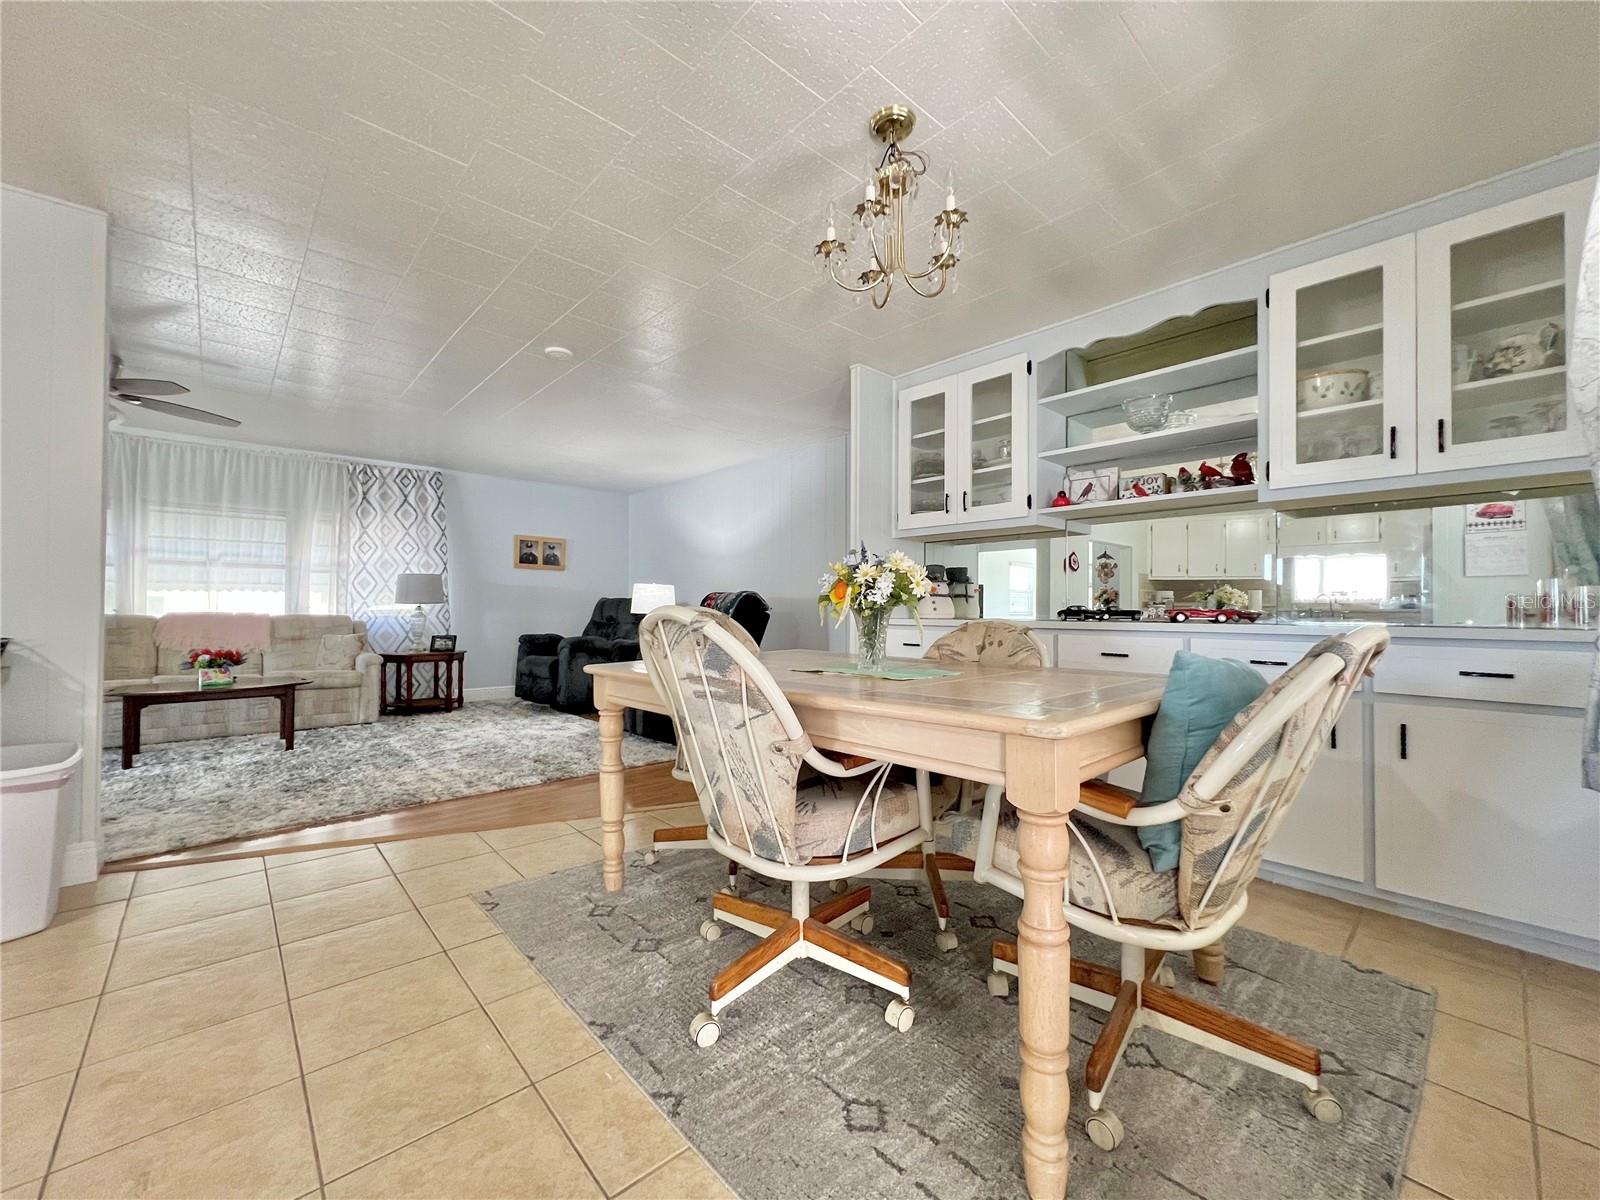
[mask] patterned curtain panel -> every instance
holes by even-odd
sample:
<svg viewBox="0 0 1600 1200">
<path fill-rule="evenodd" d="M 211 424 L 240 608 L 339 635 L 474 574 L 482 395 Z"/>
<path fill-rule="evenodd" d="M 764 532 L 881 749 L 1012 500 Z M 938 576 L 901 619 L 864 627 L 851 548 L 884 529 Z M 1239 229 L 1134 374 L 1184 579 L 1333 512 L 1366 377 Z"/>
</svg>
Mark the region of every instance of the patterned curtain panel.
<svg viewBox="0 0 1600 1200">
<path fill-rule="evenodd" d="M 368 624 L 369 642 L 376 651 L 395 651 L 408 645 L 410 611 L 395 608 L 396 578 L 403 573 L 436 573 L 445 576 L 448 590 L 448 559 L 443 475 L 437 471 L 353 463 L 349 466 L 346 562 L 347 602 L 342 611 Z M 429 633 L 450 631 L 449 602 L 426 608 Z"/>
</svg>

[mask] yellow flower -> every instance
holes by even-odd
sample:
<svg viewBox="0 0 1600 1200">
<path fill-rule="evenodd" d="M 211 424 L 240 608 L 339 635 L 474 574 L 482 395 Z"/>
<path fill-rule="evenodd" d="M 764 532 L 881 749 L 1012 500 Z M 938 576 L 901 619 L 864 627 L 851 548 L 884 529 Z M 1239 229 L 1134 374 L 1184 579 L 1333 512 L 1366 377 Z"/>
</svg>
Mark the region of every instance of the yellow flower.
<svg viewBox="0 0 1600 1200">
<path fill-rule="evenodd" d="M 836 607 L 844 604 L 848 595 L 849 588 L 845 580 L 841 578 L 836 580 L 829 592 L 829 599 Z"/>
</svg>

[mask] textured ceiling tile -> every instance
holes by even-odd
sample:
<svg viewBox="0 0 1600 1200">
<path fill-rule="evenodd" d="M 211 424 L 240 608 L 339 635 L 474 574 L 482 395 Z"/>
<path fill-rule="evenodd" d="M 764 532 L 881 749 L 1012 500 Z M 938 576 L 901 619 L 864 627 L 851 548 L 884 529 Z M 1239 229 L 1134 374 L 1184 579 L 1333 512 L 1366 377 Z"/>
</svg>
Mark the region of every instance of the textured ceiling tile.
<svg viewBox="0 0 1600 1200">
<path fill-rule="evenodd" d="M 620 236 L 617 232 L 573 212 L 567 212 L 543 238 L 540 248 L 546 252 L 577 263 L 608 276 L 627 265 L 628 259 L 619 245 Z M 518 274 L 524 281 L 558 290 L 554 283 L 543 284 L 536 278 L 526 278 Z"/>
<path fill-rule="evenodd" d="M 609 170 L 578 198 L 574 207 L 589 219 L 638 241 L 648 243 L 682 217 L 697 197 L 685 197 L 656 186 L 625 169 Z M 621 252 L 625 258 L 631 251 L 625 248 Z"/>
<path fill-rule="evenodd" d="M 611 6 L 631 27 L 687 64 L 694 65 L 713 49 L 752 5 L 744 2 L 732 3 L 691 0 L 680 2 L 675 0 L 617 0 Z"/>
<path fill-rule="evenodd" d="M 571 300 L 544 290 L 512 281 L 505 281 L 469 319 L 469 324 L 525 343 L 550 325 L 572 307 Z"/>
<path fill-rule="evenodd" d="M 1311 48 L 1300 44 L 1296 27 L 1314 13 L 1316 5 L 1280 4 L 1258 2 L 1215 5 L 1165 4 L 1131 4 L 1123 7 L 1120 18 L 1159 77 L 1169 83 L 1202 72 L 1244 47 L 1271 46 L 1287 54 Z"/>
<path fill-rule="evenodd" d="M 462 164 L 355 117 L 345 116 L 335 126 L 335 154 L 341 165 L 359 180 L 373 187 L 433 208 L 441 208 L 462 179 L 465 169 Z"/>
<path fill-rule="evenodd" d="M 618 339 L 620 331 L 569 315 L 563 317 L 542 333 L 538 339 L 541 345 L 561 345 L 571 349 L 578 359 L 587 358 Z"/>
<path fill-rule="evenodd" d="M 696 288 L 709 283 L 736 260 L 736 254 L 676 230 L 669 230 L 649 246 L 641 249 L 632 255 L 633 262 L 638 266 L 661 274 Z"/>
<path fill-rule="evenodd" d="M 305 281 L 380 300 L 386 299 L 399 281 L 399 275 L 375 269 L 311 249 L 305 256 L 302 277 Z"/>
<path fill-rule="evenodd" d="M 126 160 L 109 163 L 104 171 L 107 188 L 148 198 L 179 209 L 192 209 L 194 181 L 187 157 L 183 162 L 171 162 L 149 155 L 131 162 Z"/>
<path fill-rule="evenodd" d="M 574 316 L 619 330 L 633 329 L 660 313 L 697 295 L 698 289 L 675 279 L 645 270 L 626 269 L 571 310 Z"/>
<path fill-rule="evenodd" d="M 894 3 L 817 2 L 798 4 L 754 4 L 738 25 L 737 34 L 821 96 L 831 96 L 917 28 L 919 22 L 909 11 Z"/>
<path fill-rule="evenodd" d="M 489 296 L 490 289 L 414 266 L 401 280 L 390 295 L 388 300 L 390 312 L 417 316 L 452 316 L 462 320 Z"/>
<path fill-rule="evenodd" d="M 669 109 L 722 141 L 753 156 L 772 139 L 794 125 L 822 104 L 821 98 L 735 34 L 725 39 L 716 55 L 703 62 L 666 103 Z"/>
<path fill-rule="evenodd" d="M 277 312 L 287 313 L 291 306 L 293 290 L 268 284 L 208 268 L 201 268 L 199 272 L 199 292 L 202 300 L 219 299 Z"/>
<path fill-rule="evenodd" d="M 342 99 L 347 113 L 461 163 L 468 162 L 491 117 L 490 104 L 436 74 L 395 55 L 381 50 L 359 59 Z"/>
<path fill-rule="evenodd" d="M 339 339 L 348 342 L 359 342 L 372 332 L 373 323 L 320 311 L 296 304 L 288 317 L 288 327 L 301 331 Z"/>
<path fill-rule="evenodd" d="M 199 266 L 218 270 L 234 275 L 281 287 L 292 288 L 300 276 L 301 260 L 266 253 L 220 238 L 202 235 L 196 239 L 195 256 Z"/>
<path fill-rule="evenodd" d="M 195 228 L 198 235 L 223 239 L 265 253 L 284 258 L 297 258 L 303 256 L 309 234 L 309 225 L 278 221 L 266 216 L 205 197 L 197 197 L 194 218 Z"/>
<path fill-rule="evenodd" d="M 168 242 L 123 228 L 111 228 L 108 240 L 110 258 L 170 272 L 193 274 L 195 263 L 195 250 L 190 246 Z"/>
<path fill-rule="evenodd" d="M 206 320 L 213 318 L 227 324 L 255 330 L 260 332 L 281 334 L 287 326 L 288 319 L 284 313 L 262 309 L 219 298 L 202 298 L 199 306 L 202 329 Z"/>
<path fill-rule="evenodd" d="M 1150 171 L 1119 141 L 1103 133 L 1089 137 L 1059 152 L 1036 167 L 1007 181 L 1022 198 L 1047 213 L 1060 213 L 1078 207 L 1098 194 L 1117 191 L 1137 181 Z"/>
<path fill-rule="evenodd" d="M 126 293 L 194 303 L 197 299 L 196 281 L 192 267 L 187 274 L 165 271 L 119 260 L 113 260 L 110 267 L 110 286 Z"/>
<path fill-rule="evenodd" d="M 381 316 L 385 306 L 384 300 L 338 289 L 302 279 L 294 293 L 293 299 L 295 306 L 347 318 L 367 324 L 374 322 Z"/>
<path fill-rule="evenodd" d="M 821 232 L 821 225 L 828 202 L 857 185 L 851 176 L 798 141 L 787 139 L 776 144 L 728 183 L 731 189 L 770 210 L 793 215 L 801 225 L 787 235 L 788 247 L 797 252 L 810 249 Z"/>
<path fill-rule="evenodd" d="M 423 239 L 408 241 L 385 240 L 382 236 L 390 231 L 383 225 L 340 221 L 319 216 L 313 227 L 308 243 L 308 252 L 346 261 L 374 271 L 397 276 L 405 270 L 412 260 Z"/>
<path fill-rule="evenodd" d="M 112 190 L 108 195 L 107 208 L 112 226 L 126 229 L 178 245 L 192 245 L 194 241 L 194 220 L 192 212 L 129 193 Z"/>
<path fill-rule="evenodd" d="M 693 126 L 675 114 L 663 110 L 655 115 L 621 158 L 621 163 L 634 174 L 683 198 L 705 196 L 750 162 L 750 157 Z"/>
<path fill-rule="evenodd" d="M 792 135 L 856 179 L 864 180 L 869 166 L 876 166 L 884 148 L 868 128 L 870 115 L 883 105 L 904 101 L 900 89 L 886 80 L 875 70 L 869 67 L 796 127 Z M 917 109 L 915 127 L 907 145 L 914 148 L 943 128 L 930 114 Z"/>
<path fill-rule="evenodd" d="M 607 279 L 610 272 L 598 270 L 541 249 L 535 249 L 526 256 L 511 276 L 512 281 L 540 288 L 572 301 L 581 299 Z"/>
<path fill-rule="evenodd" d="M 918 198 L 920 206 L 928 208 L 929 217 L 942 206 L 949 171 L 954 170 L 959 201 L 963 179 L 975 181 L 981 186 L 992 180 L 1003 180 L 1044 161 L 1047 153 L 1039 143 L 998 100 L 991 100 L 916 146 L 930 157 L 930 170 Z"/>
<path fill-rule="evenodd" d="M 505 414 L 571 369 L 570 364 L 553 362 L 536 349 L 518 352 L 447 411 L 458 420 L 492 420 Z"/>
<path fill-rule="evenodd" d="M 779 299 L 816 279 L 816 268 L 805 259 L 776 247 L 768 245 L 758 247 L 725 271 L 725 276 L 757 291 L 771 299 Z"/>
<path fill-rule="evenodd" d="M 385 241 L 419 243 L 434 229 L 441 209 L 386 190 L 352 174 L 344 163 L 328 172 L 318 208 L 318 220 L 372 225 Z"/>
<path fill-rule="evenodd" d="M 332 7 L 357 11 L 355 36 L 393 52 L 473 93 L 486 96 L 524 68 L 541 41 L 540 33 L 499 6 L 477 0 L 445 4 L 425 1 L 416 3 L 336 4 Z"/>
<path fill-rule="evenodd" d="M 463 194 L 543 226 L 550 226 L 563 213 L 582 189 L 574 182 L 505 148 L 486 142 L 480 146 L 459 188 Z"/>
<path fill-rule="evenodd" d="M 265 372 L 266 382 L 270 382 L 273 369 L 277 362 L 280 347 L 276 345 L 265 349 L 256 349 L 227 342 L 218 341 L 203 335 L 201 347 L 208 374 L 216 365 L 250 368 Z"/>
<path fill-rule="evenodd" d="M 678 221 L 675 227 L 703 241 L 712 242 L 736 254 L 748 247 L 760 243 L 786 241 L 795 224 L 794 218 L 769 210 L 724 186 L 709 196 Z"/>
<path fill-rule="evenodd" d="M 591 4 L 568 10 L 568 18 L 551 28 L 530 57 L 527 75 L 626 130 L 636 133 L 660 104 L 678 88 L 689 71 L 684 63 L 630 27 L 621 17 L 608 11 L 609 5 Z"/>
<path fill-rule="evenodd" d="M 482 134 L 490 140 L 555 173 L 587 184 L 634 138 L 632 133 L 524 75 L 512 76 L 495 94 L 495 110 Z"/>
<path fill-rule="evenodd" d="M 426 241 L 418 253 L 414 266 L 426 269 L 486 288 L 494 288 L 507 277 L 516 264 L 513 260 L 436 233 Z"/>
<path fill-rule="evenodd" d="M 277 119 L 266 113 L 220 96 L 202 96 L 188 104 L 191 136 L 195 144 L 220 149 L 236 156 L 257 162 L 276 173 L 310 186 L 318 184 L 328 164 L 333 145 L 329 138 Z"/>
<path fill-rule="evenodd" d="M 208 319 L 205 323 L 204 340 L 206 345 L 223 344 L 243 347 L 257 351 L 269 351 L 276 354 L 280 351 L 283 339 L 279 335 L 227 324 L 220 321 Z"/>
<path fill-rule="evenodd" d="M 1001 85 L 1041 67 L 1049 57 L 1005 5 L 958 0 L 948 5 L 878 61 L 876 69 L 918 108 L 947 123 L 985 102 Z"/>
<path fill-rule="evenodd" d="M 511 213 L 465 195 L 457 194 L 439 216 L 432 232 L 478 248 L 519 261 L 536 246 L 544 231 L 543 227 Z"/>
</svg>

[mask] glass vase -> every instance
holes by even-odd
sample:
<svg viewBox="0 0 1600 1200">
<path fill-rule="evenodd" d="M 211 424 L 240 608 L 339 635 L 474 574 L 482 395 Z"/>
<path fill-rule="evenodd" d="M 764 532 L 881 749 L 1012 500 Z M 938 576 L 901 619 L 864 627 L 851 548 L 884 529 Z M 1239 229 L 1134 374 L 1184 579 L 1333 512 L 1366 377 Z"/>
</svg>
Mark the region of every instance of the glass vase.
<svg viewBox="0 0 1600 1200">
<path fill-rule="evenodd" d="M 855 612 L 855 618 L 858 636 L 858 665 L 863 672 L 876 672 L 883 668 L 886 656 L 890 609 L 884 608 L 865 612 Z"/>
</svg>

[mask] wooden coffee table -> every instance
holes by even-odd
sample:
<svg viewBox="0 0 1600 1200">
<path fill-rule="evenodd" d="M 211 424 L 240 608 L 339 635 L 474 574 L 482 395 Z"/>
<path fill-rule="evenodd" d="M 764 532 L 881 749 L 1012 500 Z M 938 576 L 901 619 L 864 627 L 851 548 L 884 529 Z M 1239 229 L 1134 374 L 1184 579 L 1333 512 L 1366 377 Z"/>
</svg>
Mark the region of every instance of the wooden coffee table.
<svg viewBox="0 0 1600 1200">
<path fill-rule="evenodd" d="M 246 698 L 277 697 L 280 708 L 279 734 L 285 751 L 294 749 L 294 718 L 296 689 L 312 682 L 303 676 L 243 676 L 229 687 L 201 690 L 196 683 L 169 682 L 122 685 L 107 689 L 106 700 L 120 700 L 123 706 L 121 766 L 123 770 L 132 769 L 134 756 L 140 752 L 141 715 L 146 708 L 159 705 L 212 702 Z"/>
</svg>

